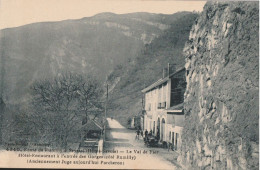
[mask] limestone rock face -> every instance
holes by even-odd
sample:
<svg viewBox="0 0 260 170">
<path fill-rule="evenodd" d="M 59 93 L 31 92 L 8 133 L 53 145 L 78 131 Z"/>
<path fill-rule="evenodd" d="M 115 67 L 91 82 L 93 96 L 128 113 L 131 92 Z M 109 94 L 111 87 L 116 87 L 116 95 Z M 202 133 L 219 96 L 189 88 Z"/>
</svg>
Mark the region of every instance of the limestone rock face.
<svg viewBox="0 0 260 170">
<path fill-rule="evenodd" d="M 258 169 L 259 124 L 258 125 L 259 115 L 258 111 L 259 107 L 259 88 L 259 46 L 259 6 L 258 2 L 208 2 L 205 6 L 203 11 L 191 30 L 189 40 L 184 49 L 186 60 L 186 74 L 187 88 L 185 94 L 185 126 L 182 138 L 182 142 L 181 155 L 183 163 L 189 163 L 194 169 Z"/>
</svg>

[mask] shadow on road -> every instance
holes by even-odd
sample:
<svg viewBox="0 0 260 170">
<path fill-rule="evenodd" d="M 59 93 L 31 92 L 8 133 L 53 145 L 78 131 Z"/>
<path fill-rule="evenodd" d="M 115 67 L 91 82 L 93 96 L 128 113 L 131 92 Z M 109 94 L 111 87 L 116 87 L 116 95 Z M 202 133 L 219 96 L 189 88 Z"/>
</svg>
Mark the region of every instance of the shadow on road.
<svg viewBox="0 0 260 170">
<path fill-rule="evenodd" d="M 116 138 L 110 139 L 112 138 L 107 138 L 106 141 L 111 142 L 117 142 L 115 143 L 122 142 L 129 142 L 129 140 L 125 139 L 120 139 Z"/>
<path fill-rule="evenodd" d="M 134 145 L 130 144 L 128 139 L 120 138 L 114 138 L 111 133 L 112 132 L 125 133 L 129 133 L 129 130 L 127 129 L 118 128 L 115 128 L 111 129 L 107 129 L 106 138 L 105 142 L 104 143 L 104 150 L 109 149 L 113 149 L 117 147 L 123 147 L 128 148 L 133 146 Z"/>
<path fill-rule="evenodd" d="M 111 150 L 117 148 L 118 147 L 122 148 L 120 147 L 126 148 L 130 148 L 134 145 L 128 144 L 130 143 L 115 142 L 105 141 L 104 146 L 104 150 Z"/>
</svg>

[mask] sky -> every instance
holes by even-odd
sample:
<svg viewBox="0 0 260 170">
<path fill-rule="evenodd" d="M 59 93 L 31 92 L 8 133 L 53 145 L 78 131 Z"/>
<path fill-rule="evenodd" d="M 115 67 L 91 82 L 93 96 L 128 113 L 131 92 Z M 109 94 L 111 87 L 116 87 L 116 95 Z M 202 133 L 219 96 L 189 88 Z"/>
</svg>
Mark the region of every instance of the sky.
<svg viewBox="0 0 260 170">
<path fill-rule="evenodd" d="M 99 13 L 106 12 L 112 12 L 118 14 L 137 12 L 145 12 L 156 13 L 171 14 L 175 13 L 179 11 L 202 11 L 204 4 L 205 6 L 206 1 L 191 1 L 157 0 L 0 0 L 0 29 L 15 27 L 28 24 L 37 22 L 54 21 L 58 21 L 70 19 L 80 19 L 80 18 L 92 16 Z"/>
</svg>

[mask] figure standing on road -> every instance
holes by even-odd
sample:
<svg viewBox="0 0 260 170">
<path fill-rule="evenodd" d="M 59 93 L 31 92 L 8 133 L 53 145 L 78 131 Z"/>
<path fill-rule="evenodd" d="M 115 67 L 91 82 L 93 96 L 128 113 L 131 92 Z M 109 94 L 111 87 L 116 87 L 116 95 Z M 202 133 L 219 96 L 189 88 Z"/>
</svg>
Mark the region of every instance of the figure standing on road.
<svg viewBox="0 0 260 170">
<path fill-rule="evenodd" d="M 134 138 L 139 140 L 140 131 L 139 128 L 136 132 L 136 138 Z"/>
<path fill-rule="evenodd" d="M 172 144 L 169 142 L 167 142 L 168 152 L 171 150 L 172 150 Z"/>
<path fill-rule="evenodd" d="M 147 128 L 145 131 L 145 140 L 147 138 L 148 134 Z"/>
<path fill-rule="evenodd" d="M 146 142 L 148 138 L 148 133 L 147 128 L 144 133 L 145 137 L 144 135 L 144 142 Z"/>
<path fill-rule="evenodd" d="M 151 136 L 152 136 L 152 131 L 151 129 L 148 135 Z"/>
<path fill-rule="evenodd" d="M 140 130 L 141 137 L 143 138 L 143 130 Z"/>
</svg>

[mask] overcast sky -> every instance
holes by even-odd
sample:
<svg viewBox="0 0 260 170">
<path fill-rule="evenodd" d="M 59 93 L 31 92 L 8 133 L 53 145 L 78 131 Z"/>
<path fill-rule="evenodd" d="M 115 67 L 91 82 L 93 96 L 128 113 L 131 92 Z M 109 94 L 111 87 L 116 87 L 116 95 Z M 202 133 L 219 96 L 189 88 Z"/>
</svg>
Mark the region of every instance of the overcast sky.
<svg viewBox="0 0 260 170">
<path fill-rule="evenodd" d="M 49 21 L 57 21 L 69 19 L 77 19 L 85 17 L 92 16 L 98 13 L 105 12 L 111 12 L 119 14 L 126 13 L 139 12 L 162 13 L 167 14 L 171 14 L 180 11 L 202 11 L 205 1 L 179 1 L 157 0 L 0 0 L 0 29 L 19 26 L 31 23 Z"/>
</svg>

